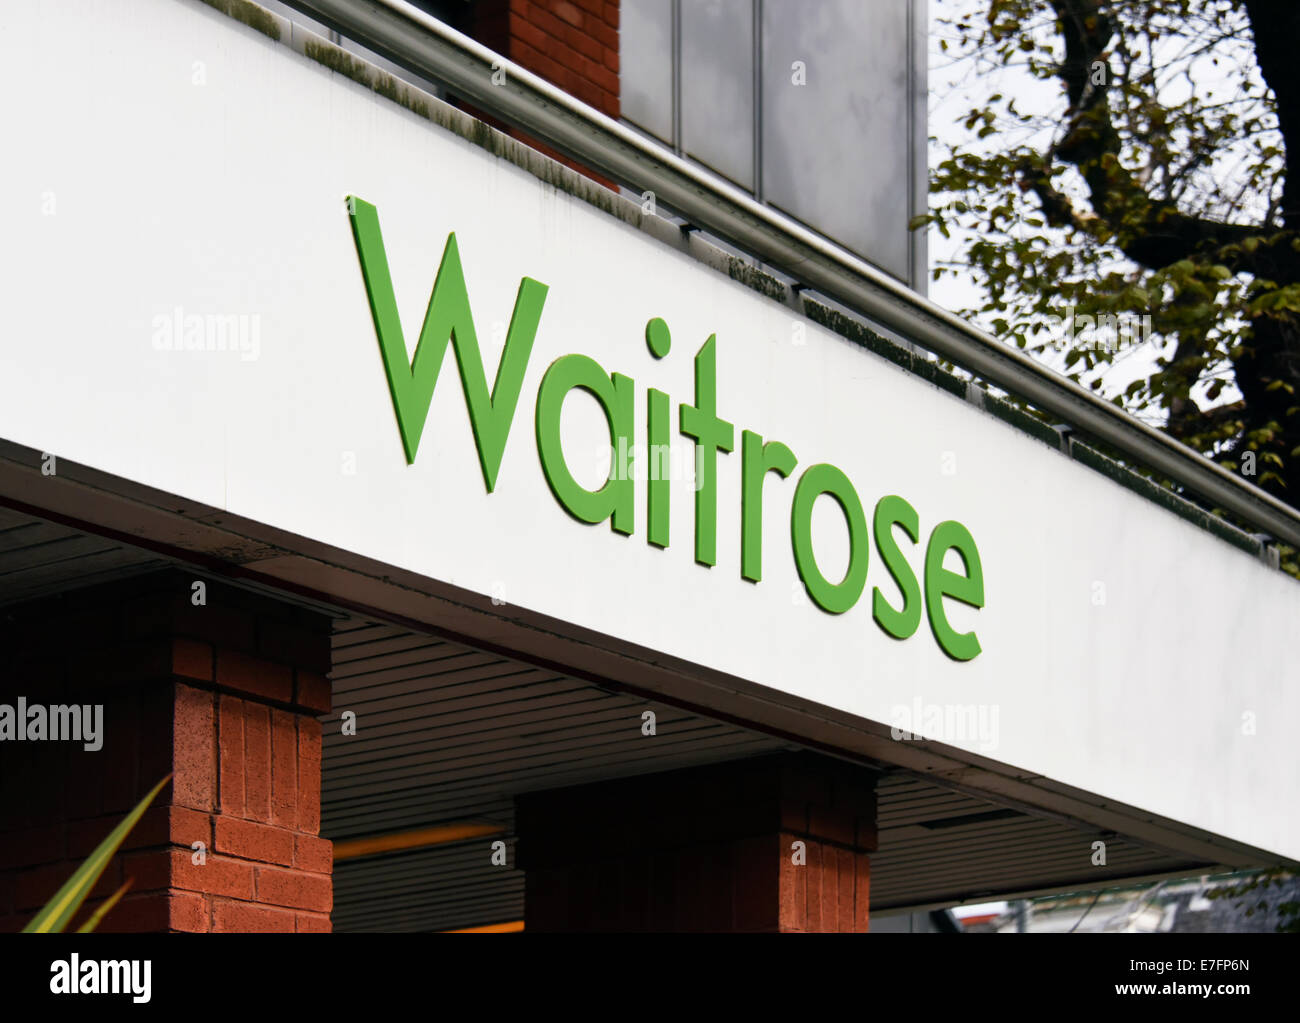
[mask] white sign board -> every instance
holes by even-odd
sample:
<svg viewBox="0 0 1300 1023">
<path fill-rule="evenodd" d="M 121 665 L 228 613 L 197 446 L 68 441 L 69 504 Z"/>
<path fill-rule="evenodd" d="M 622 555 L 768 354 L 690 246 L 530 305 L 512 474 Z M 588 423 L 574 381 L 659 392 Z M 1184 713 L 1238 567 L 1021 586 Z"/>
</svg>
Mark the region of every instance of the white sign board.
<svg viewBox="0 0 1300 1023">
<path fill-rule="evenodd" d="M 1289 857 L 1300 857 L 1300 820 L 1290 813 L 1300 776 L 1291 729 L 1300 716 L 1300 676 L 1291 657 L 1300 603 L 1296 582 L 1013 429 L 640 232 L 234 21 L 188 0 L 139 0 L 131 5 L 16 3 L 9 9 L 0 80 L 9 96 L 2 180 L 8 206 L 1 314 L 0 437 L 880 723 L 900 721 L 900 708 L 981 707 L 996 728 L 944 741 L 1037 775 Z M 487 491 L 455 362 L 448 350 L 412 464 L 404 451 L 345 198 L 352 194 L 375 206 L 408 354 L 413 350 L 449 234 L 454 233 L 488 384 L 495 379 L 522 278 L 547 288 L 492 492 Z M 573 354 L 631 380 L 634 464 L 644 463 L 650 388 L 668 396 L 668 546 L 650 542 L 646 482 L 635 467 L 631 534 L 578 521 L 553 494 L 539 459 L 536 404 L 547 368 Z M 910 639 L 893 638 L 872 618 L 873 590 L 902 603 L 876 541 L 874 509 L 883 496 L 901 495 L 919 517 L 918 545 L 891 530 L 919 582 L 931 533 L 940 522 L 961 522 L 978 548 L 984 604 L 937 596 L 954 633 L 977 636 L 978 655 L 956 661 L 933 635 L 928 612 Z M 870 535 L 864 591 L 840 614 L 812 602 L 795 562 L 790 511 L 802 474 L 819 463 L 838 468 L 859 498 Z M 697 405 L 695 356 L 714 337 L 717 417 L 733 425 L 732 452 L 716 454 L 716 564 L 696 561 L 696 444 L 681 431 L 680 408 Z M 741 577 L 742 430 L 784 443 L 798 462 L 787 479 L 768 473 L 763 491 L 761 582 Z M 609 469 L 610 430 L 595 398 L 580 389 L 561 402 L 559 443 L 575 482 L 596 489 Z M 845 574 L 850 547 L 845 513 L 825 495 L 810 506 L 814 559 L 832 584 Z M 672 347 L 657 359 L 645 336 L 650 320 L 662 319 Z"/>
</svg>

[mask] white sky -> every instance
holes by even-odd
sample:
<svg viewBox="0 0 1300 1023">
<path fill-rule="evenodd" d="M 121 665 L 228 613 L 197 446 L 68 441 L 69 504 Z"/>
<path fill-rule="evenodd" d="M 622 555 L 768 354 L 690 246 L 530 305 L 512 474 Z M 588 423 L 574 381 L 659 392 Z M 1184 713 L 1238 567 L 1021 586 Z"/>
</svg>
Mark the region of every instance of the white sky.
<svg viewBox="0 0 1300 1023">
<path fill-rule="evenodd" d="M 1017 126 L 981 141 L 958 122 L 974 108 L 984 109 L 988 96 L 997 91 L 1015 99 L 1017 109 L 1026 114 L 1051 114 L 1065 109 L 1064 95 L 1057 81 L 1040 82 L 1017 70 L 976 68 L 971 61 L 954 60 L 952 47 L 946 54 L 940 50 L 941 28 L 937 18 L 961 12 L 982 23 L 991 0 L 929 0 L 929 134 L 940 140 L 930 145 L 931 167 L 945 156 L 948 142 L 968 152 L 991 151 L 1015 143 L 1030 142 L 1041 151 L 1050 143 L 1050 132 L 1031 133 Z M 1102 372 L 1102 395 L 1108 398 L 1123 392 L 1130 382 L 1151 375 L 1161 351 L 1156 341 L 1126 348 Z M 928 282 L 930 298 L 954 312 L 980 304 L 982 293 L 972 276 L 946 274 L 938 281 Z M 966 237 L 955 229 L 947 240 L 932 226 L 927 235 L 930 266 L 960 257 Z M 1064 352 L 1048 351 L 1033 356 L 1056 371 L 1064 371 Z M 1232 386 L 1226 387 L 1218 402 L 1234 401 L 1240 396 Z M 1025 215 L 1036 215 L 1038 210 L 1036 200 L 1025 199 Z M 1155 425 L 1162 425 L 1162 416 L 1146 412 L 1142 417 Z M 1064 304 L 1058 314 L 1065 319 L 1069 313 Z M 989 323 L 976 321 L 992 333 Z"/>
</svg>

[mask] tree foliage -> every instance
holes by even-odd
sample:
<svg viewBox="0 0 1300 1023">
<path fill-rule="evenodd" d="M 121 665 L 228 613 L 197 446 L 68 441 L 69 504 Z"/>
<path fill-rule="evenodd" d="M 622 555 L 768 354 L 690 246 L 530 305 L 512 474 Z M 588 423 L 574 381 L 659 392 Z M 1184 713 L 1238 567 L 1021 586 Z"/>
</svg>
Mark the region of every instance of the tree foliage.
<svg viewBox="0 0 1300 1023">
<path fill-rule="evenodd" d="M 1206 891 L 1208 898 L 1230 900 L 1236 910 L 1246 917 L 1251 917 L 1258 913 L 1267 916 L 1271 910 L 1277 917 L 1276 931 L 1281 932 L 1300 933 L 1300 901 L 1285 897 L 1294 891 L 1296 875 L 1282 867 L 1234 876 L 1230 881 Z"/>
<path fill-rule="evenodd" d="M 937 266 L 934 274 L 974 275 L 983 303 L 968 311 L 1003 338 L 1032 352 L 1063 351 L 1065 372 L 1293 504 L 1300 504 L 1300 154 L 1300 114 L 1300 1 L 1280 0 L 979 0 L 977 17 L 966 17 L 972 0 L 936 0 L 943 48 L 956 62 L 965 62 L 977 100 L 932 173 L 932 212 L 921 221 L 965 240 L 960 257 Z M 1065 321 L 1071 308 L 1076 316 L 1149 318 L 1150 336 L 1130 343 L 1093 331 L 1094 348 L 1052 335 L 1050 316 Z M 1122 392 L 1107 390 L 1118 371 L 1137 374 Z"/>
</svg>

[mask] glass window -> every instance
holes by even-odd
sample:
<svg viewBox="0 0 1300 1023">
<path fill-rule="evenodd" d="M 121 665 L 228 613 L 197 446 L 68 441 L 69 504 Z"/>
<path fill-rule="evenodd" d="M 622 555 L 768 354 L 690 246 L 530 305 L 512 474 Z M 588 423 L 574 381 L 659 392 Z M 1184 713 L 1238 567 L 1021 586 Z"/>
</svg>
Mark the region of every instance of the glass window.
<svg viewBox="0 0 1300 1023">
<path fill-rule="evenodd" d="M 681 5 L 681 114 L 682 146 L 686 154 L 751 190 L 755 187 L 754 174 L 755 96 L 754 67 L 754 0 L 692 0 Z"/>
<path fill-rule="evenodd" d="M 620 49 L 620 109 L 623 117 L 669 144 L 674 143 L 674 29 L 673 0 L 622 0 L 620 7 L 619 43 Z"/>
<path fill-rule="evenodd" d="M 762 7 L 762 198 L 905 280 L 911 277 L 908 221 L 912 204 L 911 150 L 908 12 L 909 0 L 817 0 L 764 0 Z"/>
</svg>

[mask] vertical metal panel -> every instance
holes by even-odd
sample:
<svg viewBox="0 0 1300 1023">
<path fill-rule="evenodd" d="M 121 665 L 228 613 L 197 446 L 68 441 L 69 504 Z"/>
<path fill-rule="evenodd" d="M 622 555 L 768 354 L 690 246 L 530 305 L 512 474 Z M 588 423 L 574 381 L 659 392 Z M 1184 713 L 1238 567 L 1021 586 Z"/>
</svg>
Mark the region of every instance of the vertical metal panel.
<svg viewBox="0 0 1300 1023">
<path fill-rule="evenodd" d="M 751 0 L 694 0 L 681 6 L 681 41 L 682 145 L 684 152 L 751 190 L 755 187 L 754 162 L 755 112 L 754 77 L 754 6 Z"/>
<path fill-rule="evenodd" d="M 673 143 L 674 19 L 673 0 L 622 0 L 620 11 L 620 109 L 623 117 L 664 141 Z"/>
<path fill-rule="evenodd" d="M 909 207 L 909 220 L 928 211 L 928 45 L 929 41 L 928 0 L 909 0 L 911 49 L 910 84 L 911 93 L 910 136 L 911 168 L 910 172 L 911 200 Z M 930 278 L 926 229 L 908 232 L 911 251 L 911 288 L 923 295 L 928 295 Z"/>
<path fill-rule="evenodd" d="M 912 278 L 912 252 L 907 226 L 913 202 L 911 88 L 913 38 L 909 34 L 911 0 L 819 0 L 815 5 L 788 0 L 764 0 L 762 26 L 763 198 L 904 280 Z M 795 84 L 797 62 L 802 62 L 806 85 Z"/>
</svg>

